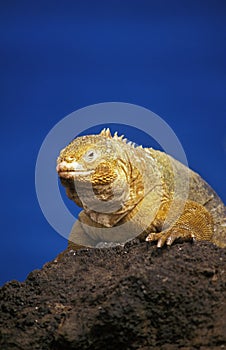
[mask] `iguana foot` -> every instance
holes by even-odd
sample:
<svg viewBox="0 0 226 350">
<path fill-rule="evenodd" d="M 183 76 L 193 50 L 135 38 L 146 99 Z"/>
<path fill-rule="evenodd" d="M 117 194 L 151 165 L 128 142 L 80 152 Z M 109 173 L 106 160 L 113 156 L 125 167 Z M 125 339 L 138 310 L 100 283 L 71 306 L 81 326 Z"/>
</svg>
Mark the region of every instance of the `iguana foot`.
<svg viewBox="0 0 226 350">
<path fill-rule="evenodd" d="M 160 248 L 164 246 L 165 244 L 169 246 L 177 239 L 181 238 L 184 240 L 192 240 L 195 238 L 195 234 L 194 234 L 191 232 L 186 230 L 182 232 L 182 231 L 174 229 L 168 229 L 170 230 L 166 230 L 159 233 L 151 233 L 146 237 L 146 241 L 150 241 L 152 242 L 157 241 L 157 247 Z"/>
<path fill-rule="evenodd" d="M 164 244 L 171 245 L 175 240 L 180 238 L 185 241 L 194 239 L 211 241 L 213 231 L 214 227 L 212 218 L 210 214 L 203 206 L 198 203 L 189 200 L 185 204 L 184 209 L 182 213 L 178 219 L 168 228 L 158 233 L 151 233 L 146 237 L 146 241 L 158 241 L 157 247 L 161 248 Z"/>
</svg>

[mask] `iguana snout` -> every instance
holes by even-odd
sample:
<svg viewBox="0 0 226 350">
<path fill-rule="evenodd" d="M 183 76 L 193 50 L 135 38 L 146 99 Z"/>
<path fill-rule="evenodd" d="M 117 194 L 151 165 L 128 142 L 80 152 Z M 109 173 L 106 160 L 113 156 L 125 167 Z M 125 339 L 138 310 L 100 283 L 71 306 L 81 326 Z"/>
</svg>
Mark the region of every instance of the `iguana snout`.
<svg viewBox="0 0 226 350">
<path fill-rule="evenodd" d="M 82 165 L 75 161 L 73 161 L 69 163 L 66 161 L 62 161 L 57 165 L 56 169 L 60 178 L 66 178 L 64 179 L 71 178 L 75 178 L 79 176 L 87 176 L 92 174 L 93 172 L 94 174 L 94 170 L 86 170 Z"/>
</svg>

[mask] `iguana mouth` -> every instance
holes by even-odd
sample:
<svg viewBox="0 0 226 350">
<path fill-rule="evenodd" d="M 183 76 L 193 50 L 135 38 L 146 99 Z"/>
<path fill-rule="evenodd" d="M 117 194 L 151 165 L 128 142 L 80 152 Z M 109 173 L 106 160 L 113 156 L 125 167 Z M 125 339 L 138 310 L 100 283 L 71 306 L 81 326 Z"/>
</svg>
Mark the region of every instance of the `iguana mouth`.
<svg viewBox="0 0 226 350">
<path fill-rule="evenodd" d="M 63 161 L 57 165 L 56 169 L 58 173 L 59 177 L 64 178 L 68 178 L 80 176 L 87 176 L 95 172 L 94 170 L 85 170 L 81 165 L 76 162 L 70 163 Z"/>
<path fill-rule="evenodd" d="M 63 178 L 73 177 L 81 175 L 83 176 L 87 176 L 95 172 L 93 171 L 95 170 L 85 171 L 75 171 L 67 170 L 69 171 L 64 171 L 58 172 L 59 177 L 65 177 Z"/>
</svg>

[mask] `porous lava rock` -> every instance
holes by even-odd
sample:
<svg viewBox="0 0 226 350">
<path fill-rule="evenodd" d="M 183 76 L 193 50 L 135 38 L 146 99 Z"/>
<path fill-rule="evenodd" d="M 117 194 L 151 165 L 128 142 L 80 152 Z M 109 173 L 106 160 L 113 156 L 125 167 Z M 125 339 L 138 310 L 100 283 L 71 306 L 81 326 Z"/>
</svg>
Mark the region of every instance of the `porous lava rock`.
<svg viewBox="0 0 226 350">
<path fill-rule="evenodd" d="M 66 252 L 61 260 L 47 263 L 42 269 L 31 272 L 24 282 L 12 281 L 4 285 L 0 291 L 1 308 L 0 335 L 0 349 L 43 350 L 51 349 L 53 350 L 138 349 L 142 350 L 159 349 L 169 350 L 174 349 L 186 350 L 191 349 L 226 349 L 226 250 L 205 242 L 185 243 L 177 243 L 172 246 L 159 249 L 155 245 L 135 240 L 123 246 L 104 249 L 88 249 Z"/>
</svg>

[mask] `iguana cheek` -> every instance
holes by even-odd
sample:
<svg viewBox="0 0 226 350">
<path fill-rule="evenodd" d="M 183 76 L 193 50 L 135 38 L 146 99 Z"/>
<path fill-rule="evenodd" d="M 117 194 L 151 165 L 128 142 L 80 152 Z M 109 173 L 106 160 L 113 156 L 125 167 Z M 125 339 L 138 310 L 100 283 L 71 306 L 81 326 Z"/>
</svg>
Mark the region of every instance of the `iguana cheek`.
<svg viewBox="0 0 226 350">
<path fill-rule="evenodd" d="M 112 167 L 104 162 L 102 163 L 100 163 L 95 169 L 95 171 L 92 176 L 92 184 L 96 185 L 101 184 L 108 184 L 113 182 L 117 177 L 117 175 L 113 167 Z"/>
</svg>

